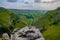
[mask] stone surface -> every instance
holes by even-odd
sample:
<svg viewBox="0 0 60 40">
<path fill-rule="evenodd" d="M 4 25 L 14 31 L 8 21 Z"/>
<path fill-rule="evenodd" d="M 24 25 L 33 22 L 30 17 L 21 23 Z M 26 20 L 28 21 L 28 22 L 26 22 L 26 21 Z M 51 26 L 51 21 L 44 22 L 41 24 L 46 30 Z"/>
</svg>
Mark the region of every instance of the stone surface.
<svg viewBox="0 0 60 40">
<path fill-rule="evenodd" d="M 2 36 L 2 40 L 9 40 L 9 37 L 7 33 L 3 33 Z"/>
<path fill-rule="evenodd" d="M 39 29 L 35 27 L 27 27 L 29 26 L 22 28 L 23 29 L 18 29 L 18 28 L 13 31 L 11 35 L 11 40 L 45 40 L 42 35 Z"/>
</svg>

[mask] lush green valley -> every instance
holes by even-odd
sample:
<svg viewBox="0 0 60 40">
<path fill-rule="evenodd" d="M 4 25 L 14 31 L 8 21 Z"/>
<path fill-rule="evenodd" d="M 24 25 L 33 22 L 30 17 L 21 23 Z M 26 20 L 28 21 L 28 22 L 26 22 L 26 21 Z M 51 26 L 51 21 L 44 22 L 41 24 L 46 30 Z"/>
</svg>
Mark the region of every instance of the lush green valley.
<svg viewBox="0 0 60 40">
<path fill-rule="evenodd" d="M 43 10 L 24 10 L 14 9 L 10 9 L 11 11 L 19 15 L 20 16 L 24 16 L 29 19 L 29 18 L 33 18 L 31 19 L 36 18 L 43 16 L 47 11 Z"/>
<path fill-rule="evenodd" d="M 46 12 L 47 11 L 42 11 L 36 10 L 38 11 L 34 10 L 17 10 L 13 9 L 15 10 L 10 10 L 0 7 L 0 37 L 1 35 L 1 34 L 6 32 L 10 34 L 14 28 L 22 28 L 26 26 L 35 26 L 39 27 L 42 33 L 46 40 L 60 40 L 60 8 L 58 8 L 58 9 Z"/>
</svg>

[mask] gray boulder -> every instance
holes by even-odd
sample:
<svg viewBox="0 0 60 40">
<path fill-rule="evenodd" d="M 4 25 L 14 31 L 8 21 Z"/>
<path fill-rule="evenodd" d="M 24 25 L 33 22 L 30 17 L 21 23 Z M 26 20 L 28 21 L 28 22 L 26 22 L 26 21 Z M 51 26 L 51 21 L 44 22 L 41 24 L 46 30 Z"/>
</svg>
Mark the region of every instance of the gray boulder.
<svg viewBox="0 0 60 40">
<path fill-rule="evenodd" d="M 8 34 L 7 33 L 3 33 L 2 36 L 2 40 L 10 40 Z"/>
<path fill-rule="evenodd" d="M 29 27 L 27 26 L 23 28 L 18 30 L 16 29 L 12 32 L 11 36 L 11 40 L 45 40 L 40 31 L 38 28 L 31 26 L 33 27 Z"/>
</svg>

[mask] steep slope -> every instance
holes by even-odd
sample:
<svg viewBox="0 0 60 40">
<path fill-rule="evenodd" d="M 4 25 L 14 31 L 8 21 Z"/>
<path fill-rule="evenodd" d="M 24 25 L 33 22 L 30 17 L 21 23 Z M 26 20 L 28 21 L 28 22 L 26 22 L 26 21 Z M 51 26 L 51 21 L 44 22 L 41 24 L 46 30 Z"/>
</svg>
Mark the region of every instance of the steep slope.
<svg viewBox="0 0 60 40">
<path fill-rule="evenodd" d="M 46 40 L 60 40 L 60 26 L 50 26 L 50 28 L 49 28 L 44 32 L 43 33 L 44 36 Z"/>
<path fill-rule="evenodd" d="M 0 22 L 3 22 L 9 24 L 8 21 L 9 23 L 9 19 L 11 12 L 10 13 L 7 9 L 0 7 Z"/>
<path fill-rule="evenodd" d="M 16 23 L 17 19 L 16 21 L 17 18 L 15 14 L 7 9 L 6 9 L 2 7 L 0 7 L 0 35 L 6 32 L 9 33 L 13 30 L 14 26 L 15 23 L 16 25 Z M 11 30 L 10 31 L 10 29 L 11 29 Z"/>
<path fill-rule="evenodd" d="M 37 22 L 38 22 L 39 25 L 40 23 L 40 26 L 48 26 L 55 25 L 59 25 L 60 23 L 60 9 L 58 7 L 58 9 L 50 11 L 48 11 L 45 15 L 40 18 L 39 18 Z"/>
<path fill-rule="evenodd" d="M 60 40 L 60 8 L 58 8 L 58 9 L 50 11 L 49 11 L 42 17 L 38 19 L 38 22 L 37 22 L 40 27 L 41 29 L 42 27 L 43 34 L 46 40 Z"/>
<path fill-rule="evenodd" d="M 8 28 L 10 24 L 10 17 L 11 11 L 10 13 L 7 9 L 0 7 L 0 35 L 1 37 L 2 33 L 6 32 L 9 33 L 10 32 Z"/>
</svg>

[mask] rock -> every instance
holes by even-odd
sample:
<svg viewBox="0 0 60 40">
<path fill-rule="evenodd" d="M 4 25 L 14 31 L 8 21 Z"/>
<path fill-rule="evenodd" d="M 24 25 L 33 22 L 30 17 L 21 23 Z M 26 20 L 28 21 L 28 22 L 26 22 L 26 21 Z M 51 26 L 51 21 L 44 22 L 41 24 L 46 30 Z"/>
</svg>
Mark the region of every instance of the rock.
<svg viewBox="0 0 60 40">
<path fill-rule="evenodd" d="M 2 36 L 2 40 L 9 40 L 9 37 L 7 33 L 3 33 Z"/>
<path fill-rule="evenodd" d="M 42 35 L 39 29 L 35 27 L 27 27 L 29 26 L 22 28 L 23 29 L 15 30 L 17 29 L 14 30 L 12 35 L 11 36 L 11 40 L 45 40 Z"/>
</svg>

